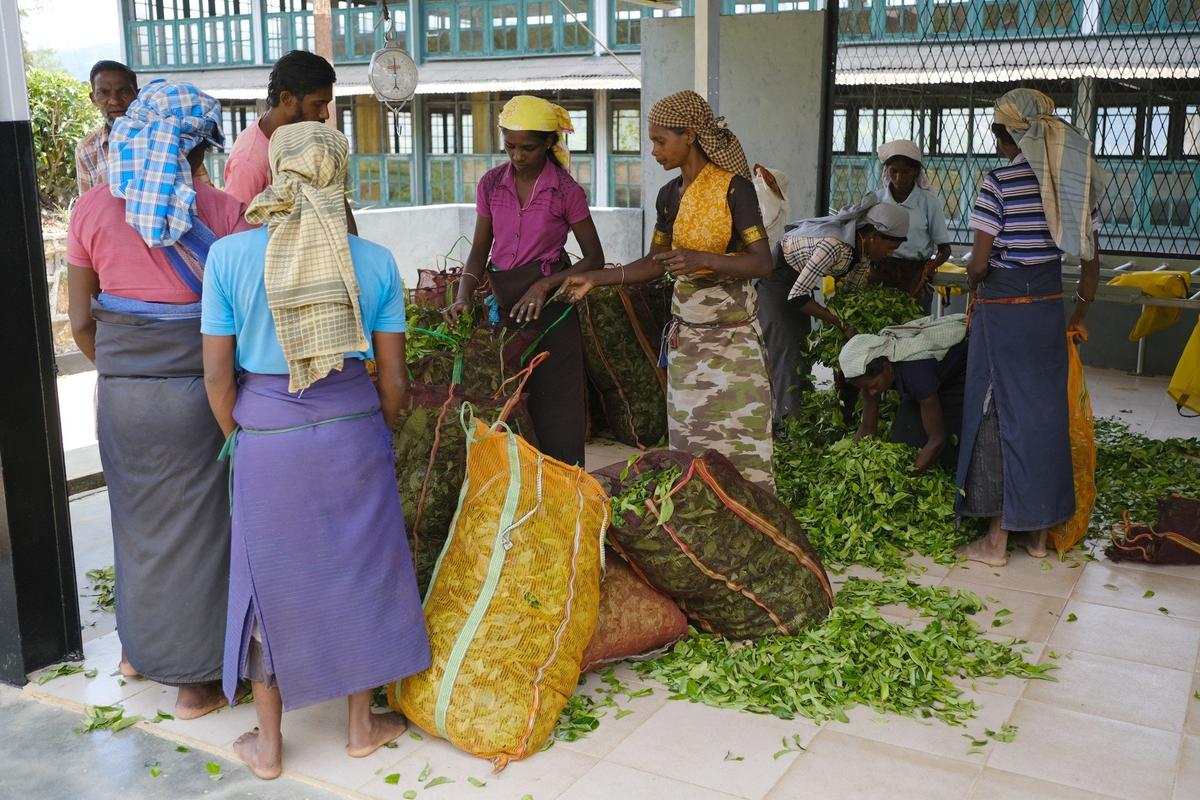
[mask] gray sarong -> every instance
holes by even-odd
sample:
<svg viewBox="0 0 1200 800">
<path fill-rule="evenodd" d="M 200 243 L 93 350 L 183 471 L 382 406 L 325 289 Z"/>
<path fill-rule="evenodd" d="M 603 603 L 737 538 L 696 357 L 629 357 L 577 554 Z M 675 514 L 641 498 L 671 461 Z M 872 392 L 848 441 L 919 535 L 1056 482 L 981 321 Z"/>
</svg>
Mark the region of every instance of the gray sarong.
<svg viewBox="0 0 1200 800">
<path fill-rule="evenodd" d="M 127 659 L 146 678 L 175 687 L 221 679 L 229 577 L 230 525 L 226 468 L 217 458 L 224 440 L 209 407 L 204 386 L 199 319 L 155 319 L 105 309 L 94 303 L 92 313 L 97 322 L 96 363 L 98 374 L 98 434 L 100 453 L 108 489 L 114 539 L 117 625 Z"/>
</svg>

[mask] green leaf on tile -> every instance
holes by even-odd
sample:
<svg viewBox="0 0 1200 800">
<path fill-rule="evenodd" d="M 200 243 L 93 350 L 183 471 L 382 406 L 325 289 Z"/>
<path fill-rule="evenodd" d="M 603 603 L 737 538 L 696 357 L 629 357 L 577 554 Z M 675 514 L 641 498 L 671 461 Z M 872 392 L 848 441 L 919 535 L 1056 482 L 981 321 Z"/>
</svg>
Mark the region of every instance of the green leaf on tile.
<svg viewBox="0 0 1200 800">
<path fill-rule="evenodd" d="M 190 752 L 190 748 L 180 745 L 175 748 L 176 752 L 184 753 Z"/>
<path fill-rule="evenodd" d="M 1168 609 L 1164 607 L 1158 607 L 1158 611 L 1164 615 L 1169 615 L 1169 612 L 1170 613 Z"/>
<path fill-rule="evenodd" d="M 1066 621 L 1069 623 L 1077 621 L 1078 617 L 1075 613 L 1072 612 L 1067 615 Z"/>
<path fill-rule="evenodd" d="M 454 783 L 454 780 L 444 776 L 438 776 L 426 783 L 424 787 L 427 790 L 434 787 L 446 784 Z"/>
<path fill-rule="evenodd" d="M 419 783 L 424 783 L 431 773 L 431 766 L 427 759 L 424 767 L 419 774 L 418 779 L 417 779 Z"/>
<path fill-rule="evenodd" d="M 401 777 L 400 773 L 391 773 L 384 777 L 384 783 L 391 785 L 398 785 L 399 781 Z"/>
<path fill-rule="evenodd" d="M 1104 583 L 1103 587 L 1111 591 L 1119 591 L 1119 587 L 1111 583 Z"/>
<path fill-rule="evenodd" d="M 732 751 L 727 751 L 724 757 L 723 761 L 744 761 L 744 756 L 736 755 L 733 754 Z"/>
<path fill-rule="evenodd" d="M 175 720 L 174 716 L 159 709 L 154 719 L 149 722 L 157 724 L 167 720 Z"/>
<path fill-rule="evenodd" d="M 415 740 L 419 741 L 423 741 L 423 735 L 415 729 L 409 728 L 408 733 L 409 737 Z"/>
<path fill-rule="evenodd" d="M 1040 569 L 1043 571 L 1049 571 L 1053 568 L 1050 562 L 1046 560 L 1042 560 L 1040 563 Z"/>
<path fill-rule="evenodd" d="M 84 672 L 84 669 L 81 663 L 74 663 L 66 662 L 51 667 L 34 681 L 38 685 L 43 685 L 52 680 L 63 677 Z M 92 669 L 93 675 L 88 677 L 94 677 L 95 671 Z"/>
<path fill-rule="evenodd" d="M 417 796 L 417 791 L 410 789 L 404 792 L 402 796 L 405 800 L 414 800 Z"/>
<path fill-rule="evenodd" d="M 1156 593 L 1151 590 L 1146 590 L 1143 595 L 1143 598 L 1148 599 L 1154 597 Z"/>
<path fill-rule="evenodd" d="M 470 785 L 477 788 L 481 788 L 486 787 L 487 783 L 478 779 L 474 777 L 468 777 L 467 780 Z"/>
<path fill-rule="evenodd" d="M 223 779 L 222 769 L 219 763 L 208 761 L 205 766 L 208 776 L 212 781 L 219 781 Z"/>
<path fill-rule="evenodd" d="M 616 713 L 614 718 L 618 720 L 623 718 L 636 712 L 631 709 L 619 709 Z"/>
</svg>

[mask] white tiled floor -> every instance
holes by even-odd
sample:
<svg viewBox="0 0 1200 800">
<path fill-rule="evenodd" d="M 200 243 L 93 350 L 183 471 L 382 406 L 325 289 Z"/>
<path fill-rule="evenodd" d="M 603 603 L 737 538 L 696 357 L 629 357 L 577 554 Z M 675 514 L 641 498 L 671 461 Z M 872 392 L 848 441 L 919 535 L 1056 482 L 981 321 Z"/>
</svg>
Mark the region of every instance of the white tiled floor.
<svg viewBox="0 0 1200 800">
<path fill-rule="evenodd" d="M 285 716 L 285 765 L 289 776 L 356 798 L 399 798 L 410 788 L 437 800 L 506 798 L 544 800 L 775 798 L 897 798 L 994 800 L 1110 797 L 1140 800 L 1200 798 L 1200 654 L 1200 567 L 1156 569 L 1094 561 L 1042 563 L 1017 551 L 1006 568 L 929 566 L 921 581 L 969 589 L 990 600 L 979 621 L 992 637 L 1019 636 L 1029 640 L 1027 660 L 1058 664 L 1057 682 L 975 681 L 971 690 L 982 709 L 964 729 L 878 714 L 864 707 L 851 712 L 849 724 L 781 720 L 668 700 L 665 689 L 621 705 L 635 712 L 618 720 L 608 716 L 588 739 L 557 745 L 492 776 L 489 765 L 431 737 L 403 737 L 396 746 L 359 762 L 344 755 L 345 707 L 339 700 Z M 111 677 L 120 653 L 115 634 L 107 633 L 86 643 L 87 662 L 99 670 L 96 679 L 72 676 L 25 689 L 31 697 L 72 707 L 121 701 L 129 712 L 149 716 L 172 705 L 172 692 L 154 684 Z M 1092 371 L 1089 376 L 1097 414 L 1118 414 L 1154 435 L 1197 435 L 1200 423 L 1181 421 L 1161 398 L 1165 382 Z M 150 732 L 228 756 L 233 739 L 254 724 L 253 709 L 239 706 L 196 721 L 141 725 Z M 1013 743 L 992 742 L 975 755 L 964 737 L 1008 722 L 1019 729 Z M 589 468 L 624 459 L 627 450 L 611 447 L 589 450 Z M 796 734 L 807 750 L 772 758 L 782 739 Z M 428 763 L 428 780 L 443 775 L 454 782 L 424 790 L 417 780 Z M 89 504 L 75 524 L 107 524 Z M 999 608 L 1009 608 L 1011 622 L 996 630 L 989 626 Z M 638 679 L 623 669 L 620 675 L 633 684 Z M 467 780 L 472 777 L 488 784 L 478 789 Z"/>
</svg>

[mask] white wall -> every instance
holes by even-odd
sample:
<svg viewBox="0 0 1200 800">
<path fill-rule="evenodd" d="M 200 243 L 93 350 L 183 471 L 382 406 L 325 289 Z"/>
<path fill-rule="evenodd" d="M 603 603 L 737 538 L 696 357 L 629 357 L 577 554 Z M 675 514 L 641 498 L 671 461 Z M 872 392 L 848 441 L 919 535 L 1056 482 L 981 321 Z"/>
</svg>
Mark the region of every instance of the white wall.
<svg viewBox="0 0 1200 800">
<path fill-rule="evenodd" d="M 824 12 L 791 12 L 779 14 L 750 14 L 720 17 L 720 84 L 718 112 L 740 139 L 751 167 L 758 162 L 788 175 L 791 216 L 798 219 L 816 213 L 824 55 Z M 644 125 L 651 106 L 663 97 L 694 86 L 694 31 L 692 17 L 642 20 L 642 104 Z M 672 178 L 652 159 L 650 141 L 643 139 L 642 196 L 651 213 L 646 214 L 647 235 L 654 222 L 652 208 L 660 187 Z"/>
<path fill-rule="evenodd" d="M 438 268 L 466 260 L 476 220 L 474 205 L 455 204 L 355 211 L 360 236 L 385 246 L 393 253 L 407 286 L 415 286 L 418 269 Z M 642 209 L 592 208 L 591 211 L 608 263 L 629 263 L 643 255 Z M 572 235 L 567 242 L 567 251 L 578 255 L 580 250 Z"/>
</svg>

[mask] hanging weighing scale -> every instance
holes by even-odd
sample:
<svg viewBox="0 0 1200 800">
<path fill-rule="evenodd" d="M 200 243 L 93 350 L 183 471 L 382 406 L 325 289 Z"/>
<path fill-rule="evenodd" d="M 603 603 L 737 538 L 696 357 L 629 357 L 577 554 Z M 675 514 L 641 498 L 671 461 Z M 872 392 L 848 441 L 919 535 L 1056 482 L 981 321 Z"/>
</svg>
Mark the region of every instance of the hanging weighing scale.
<svg viewBox="0 0 1200 800">
<path fill-rule="evenodd" d="M 384 47 L 373 53 L 368 66 L 368 80 L 377 99 L 395 115 L 396 126 L 399 130 L 399 115 L 405 104 L 414 97 L 418 83 L 418 70 L 414 61 L 397 40 L 386 2 L 381 2 L 382 16 L 380 23 L 387 25 Z"/>
</svg>

